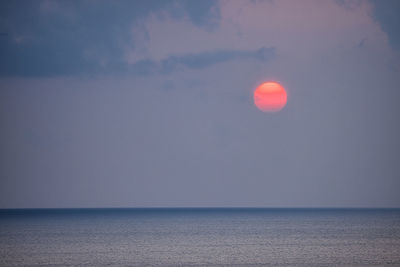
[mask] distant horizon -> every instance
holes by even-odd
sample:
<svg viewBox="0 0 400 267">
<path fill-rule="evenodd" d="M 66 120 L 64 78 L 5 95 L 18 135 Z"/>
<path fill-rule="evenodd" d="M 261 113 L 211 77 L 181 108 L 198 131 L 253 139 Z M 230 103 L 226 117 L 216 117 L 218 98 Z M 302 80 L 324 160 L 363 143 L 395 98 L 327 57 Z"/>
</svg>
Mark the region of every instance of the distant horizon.
<svg viewBox="0 0 400 267">
<path fill-rule="evenodd" d="M 97 210 L 118 209 L 122 210 L 137 209 L 155 209 L 153 210 L 160 209 L 182 209 L 180 210 L 187 209 L 267 209 L 272 209 L 270 210 L 277 209 L 310 209 L 310 210 L 314 209 L 318 210 L 319 209 L 336 209 L 340 210 L 344 209 L 351 210 L 374 209 L 400 209 L 400 207 L 264 207 L 250 206 L 246 207 L 242 206 L 225 206 L 227 207 L 222 206 L 214 207 L 210 206 L 208 207 L 204 206 L 182 207 L 177 206 L 175 207 L 155 206 L 153 207 L 66 207 L 44 208 L 0 208 L 0 210 L 63 210 L 61 209 L 68 210 Z"/>
</svg>

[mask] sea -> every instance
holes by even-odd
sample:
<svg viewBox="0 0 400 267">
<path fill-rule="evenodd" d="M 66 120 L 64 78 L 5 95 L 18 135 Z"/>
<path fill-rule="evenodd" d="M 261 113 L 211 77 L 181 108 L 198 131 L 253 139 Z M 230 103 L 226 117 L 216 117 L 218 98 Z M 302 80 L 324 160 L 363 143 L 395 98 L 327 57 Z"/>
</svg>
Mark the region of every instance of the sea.
<svg viewBox="0 0 400 267">
<path fill-rule="evenodd" d="M 302 209 L 226 208 L 135 208 L 131 209 L 28 209 L 0 210 L 0 266 L 400 266 L 400 209 Z"/>
</svg>

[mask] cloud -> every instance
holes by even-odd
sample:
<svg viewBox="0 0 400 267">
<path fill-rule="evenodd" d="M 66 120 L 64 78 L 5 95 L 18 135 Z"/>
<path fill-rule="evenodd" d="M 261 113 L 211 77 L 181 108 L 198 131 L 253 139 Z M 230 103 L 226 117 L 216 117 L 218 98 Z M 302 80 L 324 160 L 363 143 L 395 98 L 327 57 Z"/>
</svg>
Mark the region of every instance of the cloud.
<svg viewBox="0 0 400 267">
<path fill-rule="evenodd" d="M 359 42 L 358 47 L 361 48 L 363 47 L 366 41 L 365 37 L 364 39 L 363 39 Z"/>
<path fill-rule="evenodd" d="M 162 11 L 153 13 L 132 27 L 132 39 L 136 40 L 132 45 L 126 47 L 125 60 L 129 64 L 148 59 L 156 62 L 165 60 L 172 55 L 183 54 L 201 54 L 207 51 L 228 50 L 241 50 L 250 51 L 263 47 L 275 47 L 280 52 L 276 56 L 310 59 L 318 59 L 318 55 L 324 55 L 352 49 L 364 38 L 371 40 L 369 49 L 379 49 L 380 41 L 385 38 L 378 26 L 374 25 L 369 15 L 370 5 L 366 2 L 359 2 L 351 5 L 347 2 L 326 1 L 321 3 L 310 1 L 305 4 L 291 1 L 281 1 L 273 2 L 269 1 L 251 2 L 229 1 L 219 1 L 219 26 L 211 31 L 195 26 L 187 16 L 178 19 Z"/>
<path fill-rule="evenodd" d="M 255 51 L 237 50 L 222 50 L 209 52 L 205 52 L 197 54 L 190 54 L 179 56 L 171 56 L 166 59 L 162 61 L 161 66 L 162 64 L 164 69 L 174 68 L 178 65 L 183 65 L 195 69 L 199 69 L 207 67 L 212 65 L 237 59 L 246 59 L 250 58 L 265 61 L 271 59 L 275 54 L 275 48 L 271 47 L 267 48 L 263 47 Z"/>
<path fill-rule="evenodd" d="M 269 62 L 276 54 L 274 47 L 263 47 L 254 51 L 240 50 L 222 50 L 210 51 L 194 54 L 186 54 L 172 55 L 160 61 L 153 61 L 149 59 L 140 61 L 132 65 L 132 68 L 137 70 L 133 72 L 137 74 L 139 70 L 143 70 L 142 74 L 160 73 L 167 74 L 182 68 L 197 69 L 202 69 L 216 64 L 223 63 L 234 60 L 257 60 L 263 62 Z"/>
<path fill-rule="evenodd" d="M 379 23 L 383 31 L 385 31 L 388 35 L 389 40 L 392 47 L 400 51 L 400 35 L 399 31 L 400 27 L 400 1 L 394 0 L 379 1 L 375 0 L 370 0 L 374 7 L 373 10 L 373 16 L 375 20 Z"/>
<path fill-rule="evenodd" d="M 386 37 L 378 25 L 374 25 L 369 14 L 372 7 L 369 2 L 336 0 L 336 1 L 298 3 L 291 1 L 253 1 L 247 2 L 223 1 L 148 1 L 144 2 L 122 1 L 115 2 L 105 1 L 96 2 L 88 1 L 42 1 L 38 4 L 17 2 L 1 3 L 0 40 L 0 76 L 52 76 L 127 73 L 135 75 L 144 75 L 154 73 L 169 73 L 182 67 L 197 70 L 209 67 L 219 63 L 236 60 L 253 59 L 264 62 L 272 58 L 289 58 L 306 61 L 317 60 L 328 55 L 346 52 L 357 46 L 364 39 L 369 41 L 362 43 L 364 51 L 372 55 L 379 51 L 381 60 L 391 60 L 392 54 L 381 43 Z M 391 9 L 376 5 L 376 17 L 380 17 Z M 396 34 L 389 34 L 390 42 L 396 47 Z M 382 27 L 385 31 L 394 33 L 395 26 Z"/>
<path fill-rule="evenodd" d="M 209 27 L 216 24 L 218 20 L 218 9 L 215 1 L 203 1 L 190 4 L 186 1 L 163 1 L 154 0 L 145 2 L 129 1 L 120 1 L 116 2 L 104 1 L 45 1 L 25 3 L 19 2 L 0 2 L 0 34 L 0 76 L 48 76 L 71 75 L 83 75 L 96 73 L 117 72 L 123 70 L 134 69 L 139 74 L 146 71 L 126 65 L 124 46 L 138 46 L 131 34 L 132 25 L 151 14 L 161 10 L 178 20 L 184 17 L 193 23 L 197 27 Z"/>
<path fill-rule="evenodd" d="M 183 0 L 177 2 L 173 9 L 170 10 L 170 13 L 176 15 L 174 16 L 182 18 L 188 16 L 191 22 L 195 25 L 200 27 L 204 27 L 209 30 L 215 29 L 219 24 L 220 18 L 220 13 L 219 2 L 215 0 L 190 1 L 189 1 Z"/>
<path fill-rule="evenodd" d="M 261 47 L 260 49 L 252 50 L 216 50 L 190 54 L 181 54 L 171 55 L 161 60 L 154 60 L 150 58 L 141 59 L 131 64 L 126 64 L 119 70 L 122 72 L 137 76 L 144 76 L 162 74 L 170 74 L 174 72 L 187 69 L 194 70 L 200 70 L 215 65 L 232 61 L 245 61 L 254 60 L 261 63 L 267 63 L 276 57 L 276 48 L 272 47 Z"/>
</svg>

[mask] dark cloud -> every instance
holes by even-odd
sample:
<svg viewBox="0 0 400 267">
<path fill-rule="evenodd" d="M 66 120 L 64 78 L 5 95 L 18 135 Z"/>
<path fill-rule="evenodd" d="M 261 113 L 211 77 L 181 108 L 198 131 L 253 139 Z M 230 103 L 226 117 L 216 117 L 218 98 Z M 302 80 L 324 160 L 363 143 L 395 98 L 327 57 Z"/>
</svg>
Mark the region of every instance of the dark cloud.
<svg viewBox="0 0 400 267">
<path fill-rule="evenodd" d="M 213 27 L 217 26 L 220 18 L 220 12 L 218 4 L 217 6 L 215 0 L 204 0 L 200 1 L 180 1 L 185 10 L 188 14 L 191 19 L 193 24 L 199 26 L 205 26 L 212 29 Z"/>
<path fill-rule="evenodd" d="M 191 54 L 175 56 L 171 56 L 161 62 L 161 71 L 165 73 L 166 72 L 170 72 L 174 70 L 180 66 L 184 66 L 193 69 L 201 69 L 212 65 L 229 61 L 233 60 L 246 59 L 254 59 L 263 61 L 267 61 L 271 59 L 275 56 L 275 47 L 263 47 L 259 49 L 254 51 L 240 50 L 223 50 L 211 51 L 195 54 Z"/>
<path fill-rule="evenodd" d="M 400 51 L 400 15 L 400 1 L 396 0 L 383 0 L 385 1 L 377 0 L 369 0 L 373 7 L 372 12 L 372 17 L 378 22 L 381 27 L 383 31 L 387 33 L 391 46 L 396 49 Z M 363 1 L 359 0 L 335 0 L 336 3 L 346 9 L 352 11 L 360 7 Z M 364 42 L 361 43 L 364 44 Z"/>
<path fill-rule="evenodd" d="M 182 14 L 187 14 L 196 26 L 206 26 L 211 13 L 216 18 L 215 1 L 202 1 L 191 6 L 185 1 L 163 1 L 153 0 L 148 1 L 39 1 L 32 2 L 13 1 L 1 1 L 0 6 L 0 55 L 0 76 L 44 76 L 67 75 L 120 71 L 127 68 L 124 58 L 124 46 L 134 45 L 135 41 L 131 34 L 131 28 L 137 20 L 146 16 L 151 12 L 164 9 L 174 15 L 179 9 Z M 137 64 L 133 69 L 139 73 L 146 72 L 146 68 L 142 71 Z"/>
<path fill-rule="evenodd" d="M 267 62 L 274 58 L 276 54 L 276 47 L 261 47 L 260 49 L 254 50 L 222 50 L 210 51 L 194 54 L 172 55 L 160 61 L 156 61 L 149 59 L 141 60 L 131 65 L 125 65 L 122 71 L 137 75 L 168 74 L 183 68 L 196 69 L 202 69 L 217 64 L 237 60 L 247 60 L 251 59 L 260 61 Z"/>
<path fill-rule="evenodd" d="M 374 5 L 373 14 L 374 19 L 381 25 L 382 30 L 388 34 L 389 41 L 393 48 L 400 50 L 400 15 L 399 17 L 400 11 L 400 1 L 396 0 L 386 0 L 384 1 L 370 0 L 373 5 Z"/>
</svg>

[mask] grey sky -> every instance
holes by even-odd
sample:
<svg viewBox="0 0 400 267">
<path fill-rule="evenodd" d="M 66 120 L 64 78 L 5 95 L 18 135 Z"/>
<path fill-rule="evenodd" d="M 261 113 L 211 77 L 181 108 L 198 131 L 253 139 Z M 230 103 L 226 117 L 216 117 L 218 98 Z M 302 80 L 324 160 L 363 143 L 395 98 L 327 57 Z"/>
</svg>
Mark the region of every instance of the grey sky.
<svg viewBox="0 0 400 267">
<path fill-rule="evenodd" d="M 201 206 L 322 207 L 400 207 L 400 142 L 399 138 L 400 60 L 398 24 L 400 11 L 396 1 L 113 1 L 2 1 L 0 6 L 0 208 L 43 207 L 122 207 Z M 288 93 L 288 105 L 278 113 L 264 113 L 256 109 L 252 102 L 252 91 L 260 83 L 270 79 L 280 81 Z"/>
</svg>

